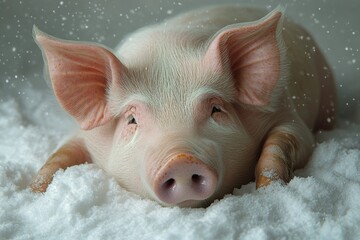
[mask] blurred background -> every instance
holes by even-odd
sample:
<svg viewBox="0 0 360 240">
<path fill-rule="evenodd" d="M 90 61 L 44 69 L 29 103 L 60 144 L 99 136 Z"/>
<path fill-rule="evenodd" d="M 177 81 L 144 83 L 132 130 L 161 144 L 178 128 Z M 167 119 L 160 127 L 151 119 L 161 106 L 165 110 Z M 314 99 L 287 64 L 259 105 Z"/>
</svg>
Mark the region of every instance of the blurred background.
<svg viewBox="0 0 360 240">
<path fill-rule="evenodd" d="M 103 44 L 111 48 L 115 47 L 125 35 L 130 33 L 140 27 L 157 22 L 184 11 L 208 5 L 224 3 L 241 3 L 245 5 L 253 5 L 270 10 L 281 4 L 287 6 L 286 13 L 297 22 L 302 24 L 311 32 L 328 59 L 336 76 L 341 110 L 342 115 L 353 115 L 352 109 L 360 103 L 360 16 L 358 12 L 360 8 L 360 0 L 266 0 L 229 0 L 225 1 L 215 0 L 179 0 L 175 1 L 161 0 L 134 0 L 130 1 L 120 0 L 88 0 L 84 1 L 66 0 L 0 0 L 0 104 L 10 96 L 19 95 L 24 98 L 28 95 L 27 90 L 32 88 L 49 91 L 42 77 L 43 62 L 40 51 L 34 42 L 32 36 L 32 25 L 37 25 L 42 31 L 60 38 L 72 40 L 91 41 Z"/>
</svg>

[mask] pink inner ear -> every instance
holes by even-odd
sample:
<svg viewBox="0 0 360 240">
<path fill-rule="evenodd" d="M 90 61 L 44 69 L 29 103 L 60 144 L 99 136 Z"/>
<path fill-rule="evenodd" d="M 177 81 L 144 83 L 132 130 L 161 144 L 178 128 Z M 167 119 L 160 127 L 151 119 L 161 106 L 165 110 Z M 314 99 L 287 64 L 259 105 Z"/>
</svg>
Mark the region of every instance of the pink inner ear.
<svg viewBox="0 0 360 240">
<path fill-rule="evenodd" d="M 280 76 L 280 54 L 275 36 L 275 34 L 259 36 L 254 42 L 247 44 L 241 48 L 241 46 L 234 47 L 230 57 L 234 61 L 231 61 L 231 67 L 237 82 L 239 91 L 239 100 L 248 104 L 261 106 L 268 105 L 271 99 L 271 95 Z M 236 56 L 240 51 L 241 55 Z"/>
<path fill-rule="evenodd" d="M 120 79 L 120 75 L 124 68 L 118 59 L 108 50 L 98 45 L 78 43 L 56 39 L 44 34 L 35 29 L 35 34 L 36 40 L 42 50 L 47 62 L 48 70 L 55 94 L 63 108 L 78 121 L 82 129 L 88 130 L 97 127 L 106 123 L 113 118 L 109 110 L 106 95 L 107 89 L 116 81 Z"/>
<path fill-rule="evenodd" d="M 260 106 L 264 106 L 270 103 L 273 91 L 280 77 L 280 51 L 276 37 L 277 26 L 281 16 L 281 12 L 274 12 L 271 16 L 252 24 L 231 28 L 226 28 L 218 34 L 211 44 L 205 56 L 205 58 L 212 62 L 218 67 L 223 66 L 225 62 L 229 62 L 231 72 L 234 78 L 238 93 L 238 100 L 246 104 Z"/>
</svg>

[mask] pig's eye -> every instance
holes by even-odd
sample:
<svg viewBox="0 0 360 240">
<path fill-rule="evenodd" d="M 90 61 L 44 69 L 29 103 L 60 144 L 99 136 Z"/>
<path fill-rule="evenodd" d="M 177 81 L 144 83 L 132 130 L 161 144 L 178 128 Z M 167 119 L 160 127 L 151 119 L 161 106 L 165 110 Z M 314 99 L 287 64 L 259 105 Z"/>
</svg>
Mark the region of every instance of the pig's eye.
<svg viewBox="0 0 360 240">
<path fill-rule="evenodd" d="M 220 107 L 217 106 L 213 106 L 211 115 L 218 112 L 222 112 Z"/>
<path fill-rule="evenodd" d="M 130 125 L 131 124 L 137 124 L 137 122 L 133 115 L 130 115 L 129 118 L 128 124 Z"/>
</svg>

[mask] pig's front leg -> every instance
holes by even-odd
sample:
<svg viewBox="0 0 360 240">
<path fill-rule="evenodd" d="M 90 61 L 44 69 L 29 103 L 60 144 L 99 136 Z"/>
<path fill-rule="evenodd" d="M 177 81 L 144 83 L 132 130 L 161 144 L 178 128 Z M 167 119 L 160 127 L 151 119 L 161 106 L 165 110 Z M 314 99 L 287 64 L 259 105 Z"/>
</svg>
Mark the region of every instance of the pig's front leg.
<svg viewBox="0 0 360 240">
<path fill-rule="evenodd" d="M 48 186 L 51 182 L 53 178 L 54 173 L 60 169 L 65 169 L 68 167 L 85 163 L 89 160 L 89 156 L 87 150 L 85 149 L 83 141 L 79 139 L 72 139 L 66 143 L 61 147 L 53 154 L 50 157 L 47 161 L 39 171 L 37 175 L 33 181 L 30 185 L 31 189 L 35 192 L 45 192 Z"/>
<path fill-rule="evenodd" d="M 311 131 L 302 122 L 298 123 L 296 122 L 278 126 L 271 130 L 266 139 L 258 162 L 256 168 L 255 176 L 256 178 L 256 188 L 258 188 L 269 185 L 272 181 L 282 181 L 286 183 L 290 181 L 293 176 L 293 170 L 304 166 L 308 160 L 314 145 L 314 140 Z"/>
</svg>

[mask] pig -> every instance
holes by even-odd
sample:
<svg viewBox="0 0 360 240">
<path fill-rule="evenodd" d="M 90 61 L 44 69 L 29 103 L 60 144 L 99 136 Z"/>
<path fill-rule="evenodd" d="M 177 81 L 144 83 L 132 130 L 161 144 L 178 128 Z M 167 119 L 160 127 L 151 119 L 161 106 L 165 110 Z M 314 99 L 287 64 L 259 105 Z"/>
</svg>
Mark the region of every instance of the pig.
<svg viewBox="0 0 360 240">
<path fill-rule="evenodd" d="M 335 84 L 330 68 L 311 36 L 300 26 L 285 17 L 281 6 L 270 12 L 236 5 L 208 7 L 184 13 L 154 25 L 143 28 L 130 35 L 113 51 L 99 44 L 63 40 L 47 35 L 34 26 L 33 35 L 42 52 L 45 63 L 45 74 L 50 80 L 52 88 L 60 105 L 82 128 L 63 145 L 51 155 L 31 184 L 32 191 L 45 192 L 57 170 L 84 163 L 94 163 L 115 179 L 124 189 L 158 202 L 163 206 L 204 207 L 245 184 L 254 181 L 257 189 L 275 182 L 287 183 L 292 179 L 294 170 L 305 166 L 314 148 L 314 132 L 320 129 L 330 129 L 335 125 L 336 99 Z"/>
</svg>

